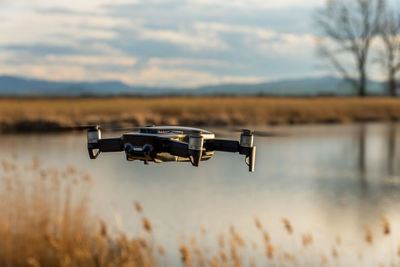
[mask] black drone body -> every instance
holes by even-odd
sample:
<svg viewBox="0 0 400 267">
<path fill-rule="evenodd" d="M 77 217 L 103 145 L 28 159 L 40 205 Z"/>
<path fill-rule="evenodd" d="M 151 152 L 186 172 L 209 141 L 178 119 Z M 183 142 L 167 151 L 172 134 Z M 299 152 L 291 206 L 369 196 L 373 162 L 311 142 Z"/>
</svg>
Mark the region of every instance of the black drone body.
<svg viewBox="0 0 400 267">
<path fill-rule="evenodd" d="M 136 131 L 126 133 L 118 138 L 111 138 L 101 139 L 101 126 L 89 126 L 87 134 L 89 155 L 91 159 L 96 159 L 101 152 L 125 152 L 128 161 L 140 160 L 147 164 L 150 162 L 162 163 L 163 162 L 191 162 L 193 166 L 199 166 L 200 161 L 208 160 L 214 155 L 214 151 L 235 152 L 246 156 L 246 162 L 250 172 L 254 172 L 256 148 L 254 145 L 254 138 L 253 133 L 249 130 L 243 130 L 240 137 L 240 141 L 216 139 L 214 133 L 206 130 L 188 127 L 168 126 L 151 126 L 132 128 Z"/>
</svg>

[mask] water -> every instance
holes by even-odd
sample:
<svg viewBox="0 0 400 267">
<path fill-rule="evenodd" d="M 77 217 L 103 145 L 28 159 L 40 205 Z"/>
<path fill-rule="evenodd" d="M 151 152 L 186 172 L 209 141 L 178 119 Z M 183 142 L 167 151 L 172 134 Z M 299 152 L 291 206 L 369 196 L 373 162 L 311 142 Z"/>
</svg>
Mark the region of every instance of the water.
<svg viewBox="0 0 400 267">
<path fill-rule="evenodd" d="M 134 212 L 133 201 L 140 201 L 153 224 L 155 239 L 165 247 L 169 255 L 168 262 L 178 261 L 177 249 L 184 236 L 196 235 L 201 246 L 212 248 L 216 246 L 218 233 L 227 232 L 230 225 L 234 225 L 246 240 L 259 243 L 260 247 L 255 256 L 262 258 L 264 254 L 261 244 L 262 237 L 254 226 L 253 217 L 257 216 L 269 232 L 276 247 L 289 252 L 303 253 L 300 234 L 312 233 L 314 237 L 314 254 L 325 253 L 329 259 L 337 236 L 343 240 L 339 252 L 348 257 L 340 263 L 346 265 L 361 259 L 372 265 L 382 262 L 391 263 L 394 259 L 400 239 L 400 124 L 369 124 L 363 125 L 305 126 L 273 128 L 284 136 L 273 138 L 256 138 L 257 152 L 256 173 L 248 173 L 242 155 L 218 152 L 212 159 L 195 168 L 187 163 L 170 163 L 145 165 L 139 162 L 126 162 L 123 153 L 102 154 L 97 160 L 89 160 L 86 149 L 86 137 L 82 134 L 50 135 L 5 135 L 0 138 L 0 159 L 7 159 L 16 153 L 21 163 L 30 162 L 33 156 L 38 155 L 44 166 L 58 166 L 73 165 L 92 174 L 94 182 L 91 194 L 91 203 L 96 214 L 108 221 L 116 232 L 122 231 L 131 235 L 141 234 L 140 217 Z M 381 214 L 390 218 L 392 229 L 390 238 L 385 239 L 381 232 Z M 366 224 L 370 224 L 374 237 L 373 249 L 366 250 L 364 238 Z M 293 223 L 294 235 L 289 237 L 280 221 L 283 216 Z M 201 229 L 207 229 L 207 235 L 201 235 Z"/>
</svg>

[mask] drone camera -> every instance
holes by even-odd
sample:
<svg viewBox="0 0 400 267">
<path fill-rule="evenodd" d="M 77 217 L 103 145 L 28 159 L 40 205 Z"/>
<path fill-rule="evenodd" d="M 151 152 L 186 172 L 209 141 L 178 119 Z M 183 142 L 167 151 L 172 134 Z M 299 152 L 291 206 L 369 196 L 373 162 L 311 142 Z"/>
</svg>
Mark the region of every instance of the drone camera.
<svg viewBox="0 0 400 267">
<path fill-rule="evenodd" d="M 204 142 L 204 139 L 200 132 L 192 136 L 191 134 L 189 137 L 189 142 L 188 146 L 189 150 L 189 154 L 191 158 L 192 164 L 194 166 L 199 166 L 202 155 L 203 146 Z"/>
<path fill-rule="evenodd" d="M 138 147 L 134 146 L 129 143 L 128 143 L 126 144 L 125 145 L 125 151 L 127 158 L 127 160 L 135 160 L 136 158 L 140 158 L 143 160 L 148 161 L 152 160 L 151 153 L 153 150 L 153 146 L 146 144 L 142 147 Z"/>
<path fill-rule="evenodd" d="M 87 133 L 88 149 L 89 155 L 91 159 L 96 159 L 100 153 L 99 141 L 101 138 L 101 132 L 99 128 L 99 127 L 96 126 L 91 129 L 89 129 Z M 97 151 L 97 152 L 94 151 L 98 150 Z"/>
<path fill-rule="evenodd" d="M 145 156 L 149 158 L 151 158 L 151 153 L 153 150 L 153 146 L 152 146 L 148 144 L 147 144 L 143 146 L 143 152 L 144 156 Z"/>
</svg>

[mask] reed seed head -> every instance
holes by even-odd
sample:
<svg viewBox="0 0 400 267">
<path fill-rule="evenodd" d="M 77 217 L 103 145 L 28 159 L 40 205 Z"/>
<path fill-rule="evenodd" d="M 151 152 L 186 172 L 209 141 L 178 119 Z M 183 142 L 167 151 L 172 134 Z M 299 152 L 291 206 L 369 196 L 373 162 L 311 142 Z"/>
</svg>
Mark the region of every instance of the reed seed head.
<svg viewBox="0 0 400 267">
<path fill-rule="evenodd" d="M 288 234 L 292 234 L 293 232 L 293 228 L 290 221 L 286 218 L 282 218 L 282 222 L 284 225 L 284 227 Z"/>
<path fill-rule="evenodd" d="M 312 244 L 313 240 L 313 238 L 311 234 L 309 233 L 307 234 L 303 234 L 302 237 L 302 242 L 304 247 L 306 247 L 311 244 Z"/>
<path fill-rule="evenodd" d="M 275 249 L 275 248 L 272 244 L 268 243 L 270 244 L 267 244 L 266 249 L 266 255 L 268 259 L 272 259 L 274 255 Z"/>
<path fill-rule="evenodd" d="M 181 259 L 182 263 L 186 266 L 191 266 L 191 254 L 189 248 L 183 245 L 181 245 L 179 249 L 181 255 Z"/>
<path fill-rule="evenodd" d="M 158 253 L 163 256 L 166 256 L 166 253 L 164 247 L 162 245 L 158 245 Z"/>
<path fill-rule="evenodd" d="M 387 217 L 385 216 L 381 216 L 382 226 L 383 234 L 386 235 L 390 235 L 391 231 L 390 223 Z"/>
<path fill-rule="evenodd" d="M 152 228 L 150 220 L 146 217 L 143 217 L 142 220 L 143 229 L 150 233 L 151 231 L 152 233 Z"/>
<path fill-rule="evenodd" d="M 134 204 L 135 209 L 138 213 L 142 213 L 143 212 L 143 208 L 140 202 L 139 201 L 135 201 Z"/>
<path fill-rule="evenodd" d="M 325 254 L 323 253 L 322 252 L 320 256 L 321 260 L 321 265 L 326 265 L 328 262 L 328 260 Z"/>
<path fill-rule="evenodd" d="M 365 242 L 370 245 L 372 245 L 373 241 L 373 237 L 371 228 L 370 227 L 368 223 L 365 227 Z"/>
<path fill-rule="evenodd" d="M 340 235 L 336 236 L 336 237 L 335 241 L 338 246 L 340 246 L 342 243 L 342 239 Z"/>
<path fill-rule="evenodd" d="M 338 251 L 334 246 L 332 249 L 332 257 L 336 259 L 340 256 L 339 255 Z"/>
<path fill-rule="evenodd" d="M 261 231 L 263 230 L 263 227 L 261 222 L 258 217 L 254 217 L 254 222 L 257 229 Z"/>
</svg>

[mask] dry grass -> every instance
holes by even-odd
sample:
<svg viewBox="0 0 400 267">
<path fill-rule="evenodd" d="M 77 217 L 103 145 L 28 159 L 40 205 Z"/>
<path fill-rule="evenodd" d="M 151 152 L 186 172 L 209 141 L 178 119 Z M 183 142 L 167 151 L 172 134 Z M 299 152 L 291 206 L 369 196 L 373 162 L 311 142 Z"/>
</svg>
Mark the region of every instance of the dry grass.
<svg viewBox="0 0 400 267">
<path fill-rule="evenodd" d="M 361 121 L 400 120 L 400 99 L 392 98 L 275 98 L 257 97 L 197 97 L 193 98 L 185 97 L 163 98 L 122 98 L 50 99 L 0 99 L 0 123 L 2 131 L 37 131 L 53 128 L 62 128 L 68 125 L 101 123 L 124 126 L 131 125 L 164 124 L 175 125 L 179 124 L 216 126 L 235 125 L 239 126 L 250 125 L 293 124 L 316 123 L 337 123 Z"/>
<path fill-rule="evenodd" d="M 123 235 L 116 237 L 110 235 L 105 223 L 96 219 L 92 216 L 88 207 L 87 191 L 90 184 L 90 177 L 77 171 L 71 167 L 64 170 L 50 169 L 43 169 L 35 158 L 32 164 L 22 169 L 11 163 L 3 161 L 0 192 L 0 266 L 78 266 L 155 266 L 154 249 L 152 244 L 147 236 L 130 239 Z M 151 231 L 148 219 L 143 218 L 146 230 Z"/>
<path fill-rule="evenodd" d="M 91 182 L 90 175 L 81 172 L 72 167 L 68 167 L 63 170 L 43 168 L 39 160 L 35 158 L 29 166 L 22 167 L 10 162 L 3 161 L 0 168 L 0 266 L 69 266 L 74 267 L 89 266 L 170 266 L 163 259 L 168 256 L 163 246 L 155 243 L 151 220 L 147 218 L 140 202 L 133 202 L 133 208 L 142 219 L 137 224 L 142 226 L 142 232 L 138 236 L 130 238 L 124 235 L 110 235 L 107 224 L 95 218 L 88 207 L 89 201 L 87 193 Z M 359 259 L 354 264 L 360 266 L 380 261 L 387 266 L 398 266 L 400 257 L 400 246 L 393 235 L 389 218 L 381 216 L 382 228 L 375 232 L 366 224 L 365 236 L 361 235 L 359 241 L 364 243 L 364 251 L 374 249 L 379 238 L 387 241 L 387 252 L 375 259 L 356 251 L 352 252 L 343 246 L 341 237 L 332 238 L 331 243 L 324 247 L 318 244 L 312 233 L 298 233 L 294 231 L 293 223 L 287 218 L 282 218 L 282 238 L 290 241 L 292 247 L 284 247 L 270 236 L 262 221 L 255 216 L 253 226 L 259 233 L 259 241 L 248 240 L 232 225 L 215 239 L 215 247 L 211 250 L 203 244 L 194 236 L 183 239 L 181 245 L 175 249 L 180 253 L 181 264 L 186 267 L 205 266 L 215 267 L 224 266 L 285 266 L 341 266 L 349 255 Z M 208 235 L 206 228 L 201 230 L 201 238 Z"/>
</svg>

